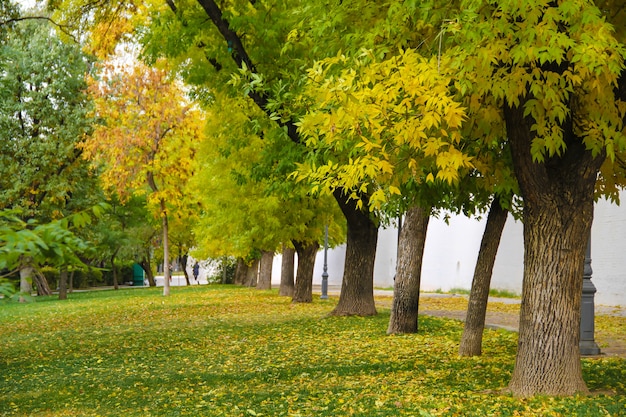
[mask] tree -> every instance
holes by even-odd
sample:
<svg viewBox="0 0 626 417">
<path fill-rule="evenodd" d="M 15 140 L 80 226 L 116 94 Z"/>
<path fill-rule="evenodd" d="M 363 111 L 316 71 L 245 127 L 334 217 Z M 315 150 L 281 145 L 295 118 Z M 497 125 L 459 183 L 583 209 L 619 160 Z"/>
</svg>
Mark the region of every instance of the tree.
<svg viewBox="0 0 626 417">
<path fill-rule="evenodd" d="M 148 208 L 162 221 L 165 273 L 164 296 L 169 295 L 170 272 L 169 267 L 169 235 L 168 222 L 172 212 L 183 203 L 185 196 L 181 194 L 182 185 L 192 176 L 191 164 L 194 154 L 193 144 L 201 138 L 203 121 L 201 113 L 186 101 L 180 86 L 173 80 L 168 80 L 165 71 L 146 67 L 138 63 L 133 68 L 124 70 L 108 66 L 103 67 L 101 80 L 91 79 L 90 92 L 95 102 L 97 115 L 100 122 L 82 144 L 85 156 L 103 167 L 102 179 L 105 185 L 116 192 L 123 199 L 134 193 L 147 193 Z"/>
<path fill-rule="evenodd" d="M 274 252 L 270 251 L 263 251 L 260 262 L 259 279 L 256 289 L 267 290 L 271 289 L 271 283 L 272 265 L 274 256 Z"/>
<path fill-rule="evenodd" d="M 20 218 L 19 210 L 0 210 L 0 270 L 14 271 L 23 269 L 23 258 L 29 259 L 29 267 L 40 275 L 38 268 L 44 265 L 52 265 L 66 270 L 69 266 L 84 266 L 80 256 L 88 252 L 89 248 L 87 243 L 74 232 L 92 223 L 92 218 L 100 216 L 103 210 L 103 206 L 97 205 L 89 210 L 75 213 L 58 220 L 51 221 L 46 223 L 38 223 L 34 218 L 26 222 Z M 23 294 L 20 299 L 24 301 Z"/>
<path fill-rule="evenodd" d="M 474 272 L 463 333 L 458 353 L 462 356 L 473 356 L 480 355 L 482 350 L 482 340 L 492 272 L 502 232 L 509 212 L 503 208 L 499 200 L 495 198 L 492 203 L 488 216 Z"/>
<path fill-rule="evenodd" d="M 0 209 L 19 209 L 23 220 L 36 219 L 42 223 L 57 219 L 95 204 L 97 184 L 76 146 L 82 135 L 89 130 L 90 121 L 87 114 L 91 105 L 84 92 L 85 86 L 84 77 L 90 65 L 90 59 L 80 51 L 79 46 L 62 43 L 45 21 L 23 21 L 9 33 L 1 55 L 0 94 L 0 122 L 2 139 L 0 145 Z M 21 287 L 23 292 L 30 292 L 31 267 L 26 256 L 23 260 Z M 47 285 L 44 278 L 37 290 L 43 290 Z"/>
<path fill-rule="evenodd" d="M 313 198 L 307 195 L 308 188 L 290 182 L 280 183 L 277 178 L 281 171 L 290 171 L 294 169 L 292 165 L 279 157 L 281 153 L 290 153 L 294 145 L 287 140 L 275 139 L 271 141 L 264 139 L 278 133 L 270 121 L 258 126 L 248 115 L 258 111 L 245 100 L 237 99 L 214 93 L 213 102 L 207 110 L 213 117 L 208 118 L 206 139 L 199 147 L 197 173 L 190 185 L 193 194 L 198 195 L 202 205 L 202 213 L 196 226 L 197 247 L 194 253 L 197 258 L 211 257 L 215 258 L 227 255 L 239 257 L 251 261 L 258 258 L 262 252 L 273 254 L 284 242 L 291 242 L 302 250 L 297 253 L 304 266 L 304 257 L 310 256 L 310 247 L 314 248 L 312 254 L 314 263 L 316 251 L 325 224 L 330 224 L 334 243 L 343 237 L 342 229 L 338 223 L 340 215 L 334 202 L 327 197 Z M 312 269 L 305 274 L 297 277 L 309 294 L 299 298 L 295 293 L 293 300 L 297 302 L 306 302 L 311 300 Z M 259 278 L 257 289 L 269 288 L 269 274 L 265 273 Z M 266 265 L 271 267 L 269 260 Z"/>
<path fill-rule="evenodd" d="M 573 0 L 560 2 L 464 2 L 467 12 L 456 41 L 461 45 L 450 53 L 458 56 L 459 79 L 467 95 L 488 106 L 495 106 L 505 126 L 516 175 L 523 199 L 524 245 L 524 280 L 518 350 L 515 367 L 509 389 L 518 397 L 538 394 L 565 395 L 588 391 L 582 377 L 579 349 L 580 306 L 584 252 L 591 225 L 596 179 L 614 185 L 620 181 L 619 154 L 626 144 L 623 132 L 626 85 L 624 46 L 594 3 Z M 604 189 L 615 191 L 615 186 Z"/>
<path fill-rule="evenodd" d="M 429 217 L 434 209 L 452 205 L 459 200 L 448 197 L 451 187 L 473 166 L 471 154 L 461 140 L 461 123 L 465 116 L 464 110 L 454 98 L 450 86 L 452 77 L 448 61 L 424 58 L 412 49 L 401 52 L 379 61 L 373 52 L 365 50 L 353 60 L 341 55 L 318 62 L 309 72 L 309 88 L 305 91 L 311 99 L 310 112 L 301 120 L 300 131 L 307 140 L 307 144 L 329 161 L 309 160 L 309 166 L 300 169 L 300 176 L 314 182 L 316 188 L 345 193 L 358 205 L 363 205 L 370 211 L 385 211 L 386 205 L 393 214 L 407 212 L 404 230 L 400 237 L 398 263 L 389 333 L 417 332 L 417 316 L 421 263 Z"/>
<path fill-rule="evenodd" d="M 277 124 L 285 136 L 295 144 L 303 143 L 297 131 L 296 121 L 302 109 L 298 103 L 297 93 L 303 78 L 302 68 L 309 61 L 310 49 L 302 47 L 297 50 L 291 50 L 289 56 L 280 54 L 291 29 L 290 24 L 295 4 L 288 1 L 275 4 L 247 3 L 222 9 L 213 0 L 202 0 L 197 2 L 200 8 L 184 3 L 168 2 L 172 14 L 166 14 L 162 10 L 152 15 L 150 27 L 143 41 L 147 52 L 158 56 L 165 55 L 171 60 L 179 63 L 188 80 L 206 88 L 221 89 L 225 87 L 238 94 L 242 90 L 262 113 Z M 372 219 L 369 212 L 354 205 L 347 196 L 337 192 L 334 196 L 348 222 L 347 251 L 343 282 L 352 290 L 343 292 L 338 313 L 366 315 L 375 313 L 373 297 L 373 269 L 378 225 Z M 208 31 L 204 25 L 207 16 L 215 26 Z M 163 39 L 168 39 L 168 44 L 177 47 L 162 48 Z M 232 74 L 235 82 L 226 83 Z M 369 232 L 362 233 L 364 226 Z"/>
<path fill-rule="evenodd" d="M 294 269 L 295 253 L 295 249 L 283 244 L 281 268 L 281 278 L 279 290 L 279 295 L 292 297 L 294 292 Z"/>
</svg>

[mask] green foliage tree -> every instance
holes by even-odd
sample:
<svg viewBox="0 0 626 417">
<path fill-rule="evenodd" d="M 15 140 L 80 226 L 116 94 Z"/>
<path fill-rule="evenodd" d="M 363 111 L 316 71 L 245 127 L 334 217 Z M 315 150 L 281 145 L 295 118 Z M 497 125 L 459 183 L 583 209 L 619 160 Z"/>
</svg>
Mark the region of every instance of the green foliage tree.
<svg viewBox="0 0 626 417">
<path fill-rule="evenodd" d="M 113 194 L 108 200 L 108 208 L 89 231 L 88 238 L 96 249 L 94 255 L 90 260 L 92 264 L 101 265 L 111 269 L 113 276 L 113 283 L 114 289 L 118 289 L 120 281 L 117 274 L 119 262 L 140 262 L 144 256 L 145 246 L 152 247 L 153 237 L 160 232 L 160 224 L 155 220 L 153 215 L 147 210 L 145 196 L 130 196 L 123 204 Z"/>
<path fill-rule="evenodd" d="M 507 140 L 511 150 L 515 172 L 523 199 L 524 243 L 524 280 L 519 343 L 515 368 L 509 388 L 515 395 L 526 396 L 538 394 L 567 395 L 587 391 L 582 375 L 578 348 L 583 259 L 592 221 L 594 197 L 597 179 L 604 194 L 616 193 L 623 178 L 619 161 L 625 145 L 624 128 L 626 80 L 623 69 L 626 55 L 623 42 L 603 16 L 603 12 L 595 3 L 573 0 L 558 2 L 462 2 L 465 12 L 460 18 L 454 41 L 460 45 L 448 52 L 457 59 L 459 89 L 481 106 L 487 107 L 507 131 L 502 140 Z"/>
<path fill-rule="evenodd" d="M 89 69 L 90 59 L 83 54 L 78 46 L 62 43 L 47 22 L 42 20 L 25 20 L 16 25 L 8 34 L 0 59 L 2 70 L 0 77 L 0 122 L 2 139 L 0 145 L 0 209 L 19 209 L 23 220 L 37 219 L 40 224 L 69 214 L 95 204 L 93 189 L 97 189 L 97 184 L 76 146 L 82 135 L 90 129 L 88 114 L 90 103 L 84 92 L 85 87 L 84 76 Z M 21 286 L 25 292 L 30 291 L 28 258 L 23 258 L 24 264 Z M 45 287 L 44 282 L 38 289 Z"/>
<path fill-rule="evenodd" d="M 393 216 L 406 211 L 405 227 L 400 237 L 400 249 L 389 333 L 417 332 L 417 311 L 422 258 L 429 216 L 433 210 L 458 203 L 458 199 L 447 198 L 451 188 L 458 193 L 460 189 L 456 187 L 463 173 L 473 168 L 472 157 L 461 145 L 461 123 L 465 117 L 464 110 L 450 92 L 451 76 L 449 64 L 433 59 L 426 59 L 413 50 L 406 50 L 381 61 L 377 60 L 373 52 L 365 50 L 353 60 L 341 56 L 321 61 L 309 71 L 309 87 L 306 92 L 312 101 L 309 112 L 302 120 L 300 130 L 322 161 L 317 158 L 310 161 L 308 166 L 300 169 L 300 177 L 312 180 L 317 188 L 330 192 L 338 189 L 350 196 L 358 206 L 363 204 L 363 197 L 367 197 L 367 211 L 391 210 Z"/>
<path fill-rule="evenodd" d="M 18 210 L 0 210 L 0 270 L 7 271 L 14 271 L 23 268 L 24 259 L 28 259 L 30 267 L 36 269 L 46 265 L 50 265 L 60 268 L 67 268 L 71 266 L 84 266 L 81 257 L 88 253 L 90 247 L 88 243 L 77 235 L 76 231 L 92 223 L 93 217 L 99 217 L 104 209 L 100 204 L 89 210 L 75 213 L 58 220 L 43 223 L 39 223 L 34 218 L 27 221 L 22 220 Z M 5 294 L 7 294 L 7 287 L 3 281 Z"/>
<path fill-rule="evenodd" d="M 195 2 L 168 2 L 170 13 L 162 9 L 155 10 L 149 21 L 150 25 L 143 39 L 147 54 L 167 56 L 169 60 L 179 63 L 179 70 L 185 74 L 188 81 L 204 88 L 221 89 L 226 86 L 231 94 L 244 94 L 257 106 L 265 118 L 272 119 L 282 130 L 284 136 L 297 145 L 303 142 L 295 123 L 303 110 L 298 94 L 304 78 L 303 68 L 312 63 L 311 50 L 307 47 L 291 48 L 288 53 L 283 53 L 296 16 L 292 11 L 301 4 L 288 1 L 273 3 L 258 2 L 252 3 L 230 2 L 220 5 L 211 0 Z M 348 223 L 347 251 L 343 282 L 347 283 L 341 297 L 341 303 L 335 313 L 368 315 L 376 312 L 373 299 L 373 265 L 375 254 L 378 224 L 368 211 L 356 206 L 345 194 L 338 190 L 334 195 Z M 208 16 L 214 27 L 207 27 L 204 23 Z M 318 52 L 326 56 L 327 52 L 320 49 Z"/>
<path fill-rule="evenodd" d="M 212 117 L 208 117 L 206 139 L 199 148 L 197 174 L 192 182 L 193 194 L 197 195 L 202 203 L 202 214 L 196 227 L 197 247 L 193 256 L 217 258 L 227 255 L 249 259 L 255 258 L 262 252 L 273 253 L 284 244 L 293 245 L 297 249 L 300 269 L 293 301 L 311 301 L 311 284 L 314 261 L 325 224 L 329 224 L 331 229 L 331 243 L 342 241 L 344 235 L 340 214 L 334 201 L 328 197 L 312 198 L 307 195 L 308 188 L 291 183 L 278 184 L 277 176 L 282 171 L 291 171 L 293 166 L 277 155 L 291 152 L 294 145 L 287 140 L 272 147 L 279 139 L 268 141 L 267 137 L 276 134 L 276 129 L 271 122 L 265 121 L 264 125 L 255 127 L 254 121 L 249 115 L 259 111 L 247 101 L 216 94 L 211 109 Z"/>
</svg>

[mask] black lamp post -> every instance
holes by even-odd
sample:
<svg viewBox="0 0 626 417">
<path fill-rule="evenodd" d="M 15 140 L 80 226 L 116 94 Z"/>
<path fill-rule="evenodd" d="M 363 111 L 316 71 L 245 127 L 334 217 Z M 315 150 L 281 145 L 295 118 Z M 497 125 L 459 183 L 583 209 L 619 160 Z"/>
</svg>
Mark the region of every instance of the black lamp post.
<svg viewBox="0 0 626 417">
<path fill-rule="evenodd" d="M 328 280 L 327 263 L 328 241 L 328 225 L 325 225 L 324 249 L 324 260 L 322 278 L 321 290 L 321 294 L 320 299 L 328 299 Z"/>
<path fill-rule="evenodd" d="M 596 290 L 595 286 L 591 281 L 592 274 L 591 261 L 591 237 L 589 237 L 584 261 L 583 282 L 581 308 L 580 338 L 579 345 L 579 350 L 581 355 L 596 355 L 600 354 L 600 349 L 594 339 L 594 316 L 595 312 L 594 297 Z"/>
</svg>

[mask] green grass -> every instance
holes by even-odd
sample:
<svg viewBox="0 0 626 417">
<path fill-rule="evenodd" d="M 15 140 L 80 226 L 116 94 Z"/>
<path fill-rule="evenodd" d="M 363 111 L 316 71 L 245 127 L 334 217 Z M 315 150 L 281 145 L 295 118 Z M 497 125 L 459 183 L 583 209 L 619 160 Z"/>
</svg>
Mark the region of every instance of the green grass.
<svg viewBox="0 0 626 417">
<path fill-rule="evenodd" d="M 615 394 L 568 398 L 541 397 L 523 400 L 496 393 L 508 383 L 514 362 L 517 334 L 501 331 L 486 331 L 482 358 L 459 358 L 456 352 L 463 325 L 457 321 L 420 316 L 420 334 L 388 337 L 385 333 L 390 312 L 383 310 L 375 317 L 327 317 L 337 299 L 296 306 L 274 292 L 222 286 L 197 286 L 189 288 L 173 287 L 171 297 L 161 297 L 161 289 L 148 288 L 71 294 L 70 300 L 41 299 L 31 304 L 0 304 L 0 416 L 402 416 L 462 416 L 557 415 L 575 416 L 626 415 L 626 362 L 622 359 L 585 360 L 582 368 L 590 389 Z"/>
</svg>

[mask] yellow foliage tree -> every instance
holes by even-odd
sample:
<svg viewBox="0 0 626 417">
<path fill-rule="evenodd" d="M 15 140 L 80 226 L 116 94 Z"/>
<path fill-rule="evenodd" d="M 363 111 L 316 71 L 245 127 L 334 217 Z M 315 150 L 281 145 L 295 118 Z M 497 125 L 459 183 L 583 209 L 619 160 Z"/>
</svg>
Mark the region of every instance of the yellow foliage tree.
<svg viewBox="0 0 626 417">
<path fill-rule="evenodd" d="M 202 136 L 204 121 L 203 114 L 187 100 L 180 84 L 168 78 L 166 71 L 137 63 L 131 67 L 118 67 L 113 64 L 103 65 L 100 79 L 90 78 L 89 89 L 95 103 L 95 115 L 99 121 L 94 130 L 82 143 L 85 157 L 91 159 L 102 168 L 102 179 L 106 188 L 119 194 L 122 200 L 130 195 L 147 193 L 148 209 L 162 219 L 165 279 L 163 295 L 169 295 L 170 273 L 169 269 L 168 216 L 185 207 L 189 196 L 184 195 L 184 186 L 192 175 L 192 162 L 195 153 L 194 146 Z"/>
<path fill-rule="evenodd" d="M 465 117 L 465 110 L 454 98 L 450 90 L 451 76 L 437 60 L 424 58 L 413 50 L 407 50 L 378 63 L 371 52 L 365 51 L 361 57 L 350 59 L 342 55 L 317 62 L 309 72 L 309 87 L 306 94 L 316 103 L 300 124 L 300 131 L 306 138 L 307 147 L 326 150 L 325 155 L 332 155 L 320 164 L 316 161 L 301 165 L 299 177 L 314 182 L 316 189 L 331 190 L 342 188 L 350 193 L 360 207 L 363 203 L 359 196 L 369 195 L 369 210 L 379 209 L 393 194 L 399 195 L 405 182 L 432 183 L 438 180 L 448 184 L 458 183 L 460 171 L 472 168 L 472 157 L 461 149 L 461 124 Z"/>
</svg>

